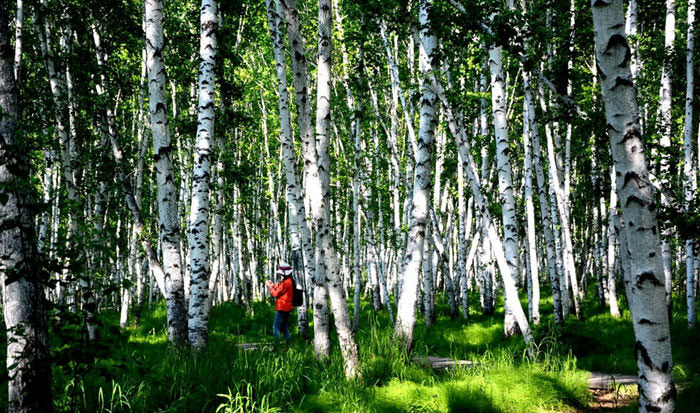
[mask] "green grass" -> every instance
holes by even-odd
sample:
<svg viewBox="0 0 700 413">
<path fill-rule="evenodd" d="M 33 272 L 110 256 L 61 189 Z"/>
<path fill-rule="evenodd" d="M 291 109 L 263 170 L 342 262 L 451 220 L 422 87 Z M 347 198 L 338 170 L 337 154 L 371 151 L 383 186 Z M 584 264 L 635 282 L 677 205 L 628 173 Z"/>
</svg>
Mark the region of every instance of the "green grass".
<svg viewBox="0 0 700 413">
<path fill-rule="evenodd" d="M 266 303 L 255 303 L 250 312 L 232 303 L 214 307 L 210 319 L 210 343 L 207 350 L 199 354 L 173 348 L 167 344 L 163 303 L 144 313 L 138 326 L 129 326 L 125 332 L 117 328 L 117 314 L 106 312 L 102 315 L 101 338 L 95 343 L 88 344 L 81 341 L 77 318 L 52 322 L 53 389 L 56 409 L 60 411 L 107 412 L 209 411 L 234 412 L 268 411 L 329 412 L 450 412 L 474 411 L 495 412 L 586 410 L 591 397 L 586 387 L 587 370 L 635 374 L 636 368 L 632 346 L 634 339 L 628 313 L 624 310 L 622 319 L 614 319 L 592 302 L 585 302 L 585 322 L 569 318 L 563 328 L 553 328 L 551 316 L 546 316 L 534 330 L 538 348 L 536 361 L 526 357 L 522 336 L 503 340 L 502 303 L 498 303 L 495 316 L 477 314 L 478 303 L 473 301 L 470 323 L 450 319 L 446 305 L 437 305 L 438 319 L 432 329 L 427 330 L 421 317 L 416 325 L 414 355 L 432 355 L 472 360 L 476 366 L 438 374 L 414 363 L 391 340 L 392 329 L 385 311 L 375 313 L 369 305 L 363 304 L 360 329 L 357 336 L 362 362 L 362 378 L 354 381 L 344 380 L 342 361 L 335 341 L 330 361 L 320 363 L 314 357 L 311 343 L 295 335 L 287 352 L 239 350 L 236 344 L 247 342 L 271 342 L 272 306 Z M 672 331 L 676 379 L 683 387 L 678 402 L 678 411 L 694 411 L 700 400 L 700 355 L 694 350 L 700 336 L 697 332 L 687 332 L 680 305 L 674 316 Z M 551 313 L 551 300 L 543 299 L 543 314 Z M 292 331 L 296 331 L 296 319 L 292 316 Z"/>
</svg>

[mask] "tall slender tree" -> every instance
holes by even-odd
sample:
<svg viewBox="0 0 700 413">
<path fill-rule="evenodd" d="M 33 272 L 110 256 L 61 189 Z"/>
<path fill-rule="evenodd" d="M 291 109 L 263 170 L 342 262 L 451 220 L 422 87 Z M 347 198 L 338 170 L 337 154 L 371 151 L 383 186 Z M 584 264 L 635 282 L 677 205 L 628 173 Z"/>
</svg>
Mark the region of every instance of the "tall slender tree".
<svg viewBox="0 0 700 413">
<path fill-rule="evenodd" d="M 187 311 L 185 307 L 185 293 L 181 261 L 180 230 L 174 171 L 172 156 L 173 147 L 171 143 L 167 107 L 165 74 L 166 70 L 164 63 L 163 8 L 163 0 L 145 0 L 146 33 L 145 38 L 147 59 L 149 94 L 149 105 L 156 174 L 160 231 L 160 239 L 164 272 L 169 341 L 174 344 L 183 344 L 188 340 Z"/>
<path fill-rule="evenodd" d="M 494 45 L 489 48 L 488 65 L 491 77 L 491 96 L 496 144 L 496 155 L 498 175 L 498 190 L 502 207 L 505 254 L 513 276 L 518 281 L 520 272 L 519 259 L 519 250 L 517 220 L 515 214 L 515 201 L 512 183 L 512 170 L 510 162 L 507 118 L 506 113 L 507 98 L 504 85 L 505 81 L 503 69 L 503 51 L 500 46 Z M 505 305 L 504 336 L 509 337 L 517 333 L 517 325 L 511 308 L 516 304 L 511 301 L 513 296 L 504 296 Z"/>
<path fill-rule="evenodd" d="M 636 91 L 630 68 L 630 49 L 624 30 L 623 0 L 591 0 L 595 35 L 595 50 L 607 122 L 607 128 L 616 171 L 615 178 L 624 225 L 622 232 L 624 237 L 620 239 L 621 252 L 629 264 L 629 271 L 625 273 L 628 298 L 636 340 L 635 347 L 639 379 L 640 411 L 674 411 L 676 390 L 673 378 L 673 368 L 668 314 L 666 307 L 664 280 L 664 266 L 661 255 L 661 245 L 657 228 L 656 209 L 653 186 L 650 184 L 637 112 Z"/>
<path fill-rule="evenodd" d="M 34 225 L 35 212 L 32 208 L 29 151 L 17 130 L 20 123 L 18 89 L 15 80 L 13 55 L 9 22 L 8 2 L 0 5 L 0 279 L 3 284 L 3 307 L 7 338 L 8 412 L 49 412 L 53 410 L 53 402 L 51 396 L 51 371 L 43 279 L 46 274 L 38 258 Z"/>
<path fill-rule="evenodd" d="M 688 213 L 695 194 L 697 167 L 693 153 L 693 146 L 694 78 L 694 48 L 696 4 L 695 0 L 688 0 L 688 20 L 686 54 L 686 105 L 685 112 L 684 145 L 684 211 Z M 696 323 L 695 274 L 694 240 L 690 238 L 685 242 L 686 264 L 686 282 L 687 316 L 688 328 L 695 328 Z"/>
<path fill-rule="evenodd" d="M 673 58 L 675 53 L 676 9 L 676 0 L 666 0 L 666 11 L 664 35 L 664 58 L 661 76 L 659 133 L 660 131 L 659 147 L 668 152 L 671 147 L 672 125 L 672 78 Z M 671 320 L 672 261 L 672 254 L 670 241 L 671 233 L 670 227 L 664 227 L 661 245 L 666 293 L 666 304 L 668 308 L 669 320 Z M 671 161 L 669 153 L 661 153 L 659 173 L 663 182 L 669 182 L 673 179 L 669 176 Z M 662 204 L 670 207 L 670 202 L 662 192 Z"/>
<path fill-rule="evenodd" d="M 281 143 L 286 183 L 287 183 L 286 196 L 289 213 L 289 223 L 288 227 L 292 252 L 303 265 L 303 246 L 311 246 L 310 233 L 306 219 L 306 211 L 304 203 L 304 193 L 298 172 L 297 159 L 294 149 L 294 139 L 291 125 L 290 106 L 288 89 L 284 24 L 284 9 L 281 0 L 267 0 L 267 11 L 270 36 L 272 40 L 278 89 Z M 303 335 L 308 328 L 307 305 L 306 301 L 298 310 L 298 317 L 299 333 Z"/>
<path fill-rule="evenodd" d="M 438 102 L 435 93 L 429 88 L 427 79 L 437 67 L 436 55 L 437 41 L 429 28 L 430 22 L 429 16 L 432 5 L 431 0 L 420 0 L 419 7 L 420 39 L 419 49 L 420 53 L 420 68 L 425 80 L 421 89 L 421 102 L 419 130 L 414 156 L 415 162 L 411 215 L 408 242 L 405 253 L 403 267 L 400 277 L 403 281 L 403 287 L 399 297 L 395 330 L 395 335 L 410 353 L 413 343 L 413 332 L 415 324 L 415 309 L 418 292 L 419 273 L 423 258 L 423 248 L 428 220 L 432 179 L 432 156 L 436 123 L 436 114 Z"/>
<path fill-rule="evenodd" d="M 310 97 L 305 43 L 302 35 L 297 0 L 282 0 L 284 5 L 291 62 L 295 95 L 295 103 L 297 110 L 297 120 L 304 158 L 304 183 L 308 185 L 317 156 L 313 129 L 311 119 Z M 330 324 L 328 304 L 328 294 L 325 284 L 315 276 L 317 263 L 314 246 L 311 241 L 311 234 L 308 238 L 309 242 L 304 242 L 305 234 L 302 239 L 305 261 L 306 278 L 313 283 L 314 351 L 317 357 L 324 358 L 330 356 Z M 303 235 L 306 230 L 302 225 L 301 229 Z M 309 192 L 305 191 L 305 197 L 309 198 Z"/>
<path fill-rule="evenodd" d="M 307 176 L 306 189 L 309 197 L 316 238 L 316 278 L 325 284 L 329 294 L 341 351 L 344 361 L 346 378 L 353 378 L 359 374 L 360 360 L 344 293 L 338 265 L 338 258 L 332 235 L 332 216 L 330 212 L 330 158 L 329 153 L 331 117 L 331 65 L 332 43 L 332 4 L 330 0 L 319 0 L 318 29 L 317 92 L 315 158 L 315 163 L 309 167 L 310 172 Z"/>
<path fill-rule="evenodd" d="M 189 342 L 195 349 L 199 350 L 207 346 L 208 338 L 209 298 L 209 279 L 211 275 L 209 260 L 210 188 L 211 162 L 214 144 L 215 108 L 215 67 L 217 47 L 218 0 L 202 0 L 200 18 L 200 54 L 198 92 L 198 117 L 197 136 L 194 152 L 192 183 L 192 195 L 190 215 L 190 261 L 189 265 L 190 275 L 189 320 Z"/>
</svg>

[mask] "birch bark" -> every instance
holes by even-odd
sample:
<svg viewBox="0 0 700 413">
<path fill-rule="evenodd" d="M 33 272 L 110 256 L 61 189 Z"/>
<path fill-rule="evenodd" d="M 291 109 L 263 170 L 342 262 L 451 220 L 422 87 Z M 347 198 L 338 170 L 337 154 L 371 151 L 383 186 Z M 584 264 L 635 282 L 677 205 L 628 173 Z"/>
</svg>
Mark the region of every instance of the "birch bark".
<svg viewBox="0 0 700 413">
<path fill-rule="evenodd" d="M 413 341 L 413 331 L 415 324 L 415 309 L 418 291 L 419 273 L 423 257 L 423 251 L 430 200 L 430 190 L 432 179 L 432 152 L 434 144 L 434 135 L 436 123 L 437 98 L 435 94 L 428 86 L 427 79 L 431 72 L 437 68 L 434 53 L 437 43 L 435 36 L 430 33 L 428 26 L 430 24 L 429 13 L 432 6 L 430 0 L 421 0 L 419 4 L 420 38 L 421 36 L 420 53 L 421 70 L 424 80 L 421 90 L 421 102 L 419 131 L 414 155 L 415 163 L 413 185 L 411 217 L 408 239 L 403 266 L 400 277 L 403 283 L 397 307 L 397 317 L 394 334 L 409 353 L 412 349 Z"/>
<path fill-rule="evenodd" d="M 671 182 L 670 167 L 671 157 L 668 152 L 671 146 L 672 120 L 672 90 L 673 62 L 675 35 L 676 0 L 666 0 L 666 9 L 664 45 L 665 54 L 662 68 L 660 94 L 660 118 L 659 131 L 661 135 L 659 142 L 661 153 L 659 176 L 663 182 Z M 663 265 L 666 294 L 666 302 L 668 309 L 669 321 L 671 317 L 672 260 L 672 254 L 669 239 L 671 235 L 669 227 L 664 227 L 661 242 L 661 252 L 663 260 Z M 663 193 L 661 199 L 663 205 L 670 206 L 670 202 Z"/>
<path fill-rule="evenodd" d="M 532 320 L 535 325 L 539 324 L 540 319 L 539 310 L 540 291 L 539 284 L 539 274 L 536 244 L 535 214 L 533 200 L 532 175 L 532 158 L 530 144 L 531 127 L 529 116 L 530 110 L 529 105 L 532 104 L 529 73 L 526 69 L 523 73 L 523 86 L 525 90 L 525 94 L 531 96 L 524 98 L 523 117 L 523 144 L 525 168 L 525 203 L 527 227 L 527 253 L 529 258 L 528 262 L 530 275 Z"/>
<path fill-rule="evenodd" d="M 497 232 L 481 190 L 481 186 L 475 164 L 471 156 L 471 148 L 463 127 L 454 115 L 448 100 L 442 87 L 437 81 L 434 73 L 431 79 L 431 86 L 443 104 L 445 116 L 461 157 L 465 162 L 464 167 L 468 176 L 473 197 L 481 214 L 486 235 L 491 245 L 503 280 L 504 294 L 513 305 L 511 310 L 525 341 L 529 355 L 534 357 L 534 338 L 525 314 L 518 298 L 518 291 L 505 254 L 505 248 Z"/>
<path fill-rule="evenodd" d="M 21 65 L 22 57 L 23 35 L 23 20 L 24 13 L 23 0 L 16 0 L 15 34 L 14 62 L 14 71 L 15 83 L 18 87 L 21 81 Z"/>
<path fill-rule="evenodd" d="M 636 92 L 629 65 L 630 49 L 624 31 L 623 0 L 592 0 L 596 56 L 599 63 L 599 75 L 608 124 L 607 128 L 616 171 L 616 181 L 624 223 L 621 252 L 629 258 L 629 272 L 625 273 L 631 314 L 636 338 L 635 349 L 639 377 L 640 411 L 673 411 L 675 406 L 676 390 L 672 375 L 673 371 L 669 325 L 665 296 L 664 281 L 661 277 L 664 273 L 659 235 L 657 231 L 656 210 L 653 188 L 649 181 L 637 113 Z"/>
<path fill-rule="evenodd" d="M 465 215 L 464 194 L 464 171 L 463 164 L 460 159 L 457 166 L 458 208 L 457 214 L 458 224 L 458 242 L 457 263 L 460 286 L 462 315 L 465 320 L 469 320 L 468 290 L 467 279 L 467 253 L 468 249 L 467 242 L 467 237 L 472 234 L 467 233 L 467 226 L 471 225 L 471 217 L 473 198 L 469 198 L 468 212 Z"/>
<path fill-rule="evenodd" d="M 31 192 L 30 167 L 27 148 L 22 146 L 16 134 L 19 118 L 18 90 L 15 82 L 9 21 L 8 3 L 4 3 L 0 8 L 0 198 L 0 276 L 4 287 L 3 302 L 4 320 L 7 334 L 8 412 L 49 412 L 53 410 L 51 394 L 51 371 L 46 314 L 44 307 L 44 292 L 41 282 L 45 275 L 37 259 L 36 241 L 34 229 L 34 215 L 29 196 Z"/>
<path fill-rule="evenodd" d="M 297 110 L 297 119 L 304 157 L 304 177 L 303 182 L 308 186 L 313 166 L 316 162 L 316 154 L 314 134 L 311 124 L 311 116 L 308 75 L 305 43 L 301 33 L 301 28 L 297 6 L 297 0 L 281 0 L 284 6 L 291 59 L 291 64 L 293 75 L 293 83 L 295 94 L 295 103 Z M 314 347 L 316 356 L 320 358 L 328 357 L 330 354 L 328 293 L 322 280 L 315 277 L 317 262 L 309 228 L 302 225 L 302 240 L 306 266 L 306 278 L 313 282 Z M 308 199 L 308 190 L 305 195 Z M 307 221 L 308 226 L 313 225 Z"/>
<path fill-rule="evenodd" d="M 684 143 L 684 174 L 685 178 L 684 187 L 684 209 L 686 213 L 690 212 L 690 205 L 695 196 L 696 176 L 697 171 L 693 156 L 692 134 L 693 128 L 694 72 L 694 36 L 696 5 L 695 0 L 689 0 L 688 3 L 686 59 L 686 97 Z M 694 239 L 687 239 L 685 247 L 686 255 L 686 285 L 687 317 L 688 327 L 692 329 L 696 326 L 695 278 L 694 263 Z"/>
<path fill-rule="evenodd" d="M 607 269 L 608 281 L 608 297 L 611 315 L 616 318 L 620 316 L 617 299 L 616 286 L 615 259 L 615 251 L 617 242 L 616 237 L 615 223 L 617 219 L 618 200 L 617 191 L 615 184 L 615 167 L 611 167 L 611 177 L 610 200 L 609 208 L 608 231 Z"/>
<path fill-rule="evenodd" d="M 342 282 L 338 269 L 338 257 L 333 241 L 330 207 L 330 160 L 328 147 L 330 142 L 331 63 L 332 41 L 332 6 L 330 0 L 319 0 L 318 31 L 317 92 L 316 127 L 316 140 L 315 151 L 317 155 L 315 165 L 310 165 L 306 189 L 309 196 L 316 237 L 316 278 L 326 285 L 330 298 L 341 351 L 344 361 L 346 378 L 350 379 L 359 374 L 359 356 L 344 294 Z"/>
<path fill-rule="evenodd" d="M 50 29 L 44 8 L 46 3 L 42 1 L 37 14 L 37 33 L 44 62 L 49 79 L 49 84 L 54 105 L 54 110 L 57 134 L 59 139 L 59 160 L 67 197 L 71 206 L 68 210 L 69 214 L 69 231 L 66 237 L 66 247 L 69 251 L 74 245 L 72 237 L 76 235 L 78 230 L 78 220 L 76 212 L 79 202 L 75 177 L 73 170 L 73 150 L 74 146 L 66 124 L 66 117 L 67 113 L 64 86 L 59 77 L 49 36 Z M 60 288 L 60 282 L 57 286 L 58 292 L 57 302 L 62 303 L 66 288 Z M 65 279 L 67 274 L 65 269 L 60 278 Z"/>
<path fill-rule="evenodd" d="M 498 177 L 498 189 L 500 201 L 502 207 L 503 233 L 506 259 L 511 269 L 511 273 L 516 281 L 519 279 L 519 261 L 517 223 L 515 212 L 515 202 L 512 185 L 512 169 L 510 163 L 508 134 L 506 112 L 506 98 L 504 86 L 502 47 L 492 46 L 489 50 L 489 57 L 488 64 L 491 77 L 491 91 L 492 109 L 496 142 L 496 154 Z M 517 324 L 512 313 L 512 308 L 515 304 L 510 301 L 513 297 L 504 296 L 504 336 L 509 337 L 517 333 Z"/>
<path fill-rule="evenodd" d="M 214 0 L 202 0 L 200 11 L 200 52 L 198 91 L 198 119 L 197 136 L 194 151 L 190 215 L 190 266 L 189 320 L 188 324 L 189 342 L 195 350 L 201 350 L 207 346 L 208 340 L 209 296 L 209 279 L 211 275 L 209 260 L 210 191 L 211 161 L 214 139 L 215 113 L 215 63 L 217 48 L 217 16 L 218 2 Z"/>
<path fill-rule="evenodd" d="M 141 200 L 140 189 L 142 184 L 143 164 L 142 153 L 145 149 L 145 142 L 139 141 L 139 160 L 137 168 L 136 193 L 132 190 L 132 186 L 125 168 L 123 151 L 119 142 L 115 117 L 110 105 L 105 105 L 105 113 L 108 133 L 114 158 L 118 165 L 118 173 L 127 206 L 131 212 L 134 225 L 133 232 L 141 238 L 141 244 L 146 254 L 149 266 L 154 275 L 161 292 L 165 297 L 164 272 L 149 238 L 143 235 L 145 228 L 140 209 Z M 107 59 L 102 49 L 100 33 L 93 22 L 91 28 L 97 63 L 100 74 L 99 78 L 101 87 L 96 90 L 104 92 L 107 80 L 105 74 Z M 146 72 L 141 72 L 144 77 Z M 142 133 L 140 128 L 138 133 Z"/>
<path fill-rule="evenodd" d="M 285 176 L 287 184 L 286 195 L 289 214 L 289 232 L 291 247 L 293 254 L 302 254 L 302 249 L 311 249 L 310 234 L 306 219 L 306 211 L 304 203 L 304 193 L 297 169 L 297 159 L 294 149 L 294 139 L 292 131 L 289 109 L 289 100 L 285 51 L 285 42 L 283 17 L 285 12 L 281 1 L 267 0 L 268 20 L 275 58 L 278 87 L 281 139 Z M 298 309 L 298 323 L 300 335 L 305 335 L 308 327 L 307 299 Z M 300 271 L 304 281 L 311 277 L 305 277 L 303 271 L 314 267 L 309 262 L 313 257 L 308 250 L 305 259 L 296 259 L 300 267 L 294 269 Z"/>
<path fill-rule="evenodd" d="M 161 247 L 163 260 L 168 326 L 168 338 L 171 343 L 182 344 L 187 341 L 187 312 L 185 305 L 183 277 L 181 265 L 180 229 L 172 154 L 167 108 L 165 74 L 163 54 L 164 45 L 163 32 L 163 0 L 145 0 L 146 32 L 145 41 L 147 53 L 147 58 L 149 93 L 149 107 L 154 148 L 154 155 L 156 174 Z"/>
</svg>

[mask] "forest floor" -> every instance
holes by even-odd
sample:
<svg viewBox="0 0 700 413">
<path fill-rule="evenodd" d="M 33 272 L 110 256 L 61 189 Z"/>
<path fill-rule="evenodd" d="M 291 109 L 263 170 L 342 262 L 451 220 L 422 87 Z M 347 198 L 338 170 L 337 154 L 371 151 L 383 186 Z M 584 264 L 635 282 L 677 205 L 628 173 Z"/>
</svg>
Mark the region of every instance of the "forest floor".
<svg viewBox="0 0 700 413">
<path fill-rule="evenodd" d="M 237 345 L 248 343 L 270 343 L 273 309 L 269 303 L 257 303 L 247 310 L 231 302 L 213 307 L 210 320 L 210 344 L 206 351 L 195 356 L 187 351 L 174 349 L 167 344 L 165 325 L 165 309 L 162 303 L 143 313 L 138 324 L 134 323 L 125 330 L 118 329 L 118 313 L 103 312 L 100 340 L 89 344 L 81 340 L 79 315 L 62 311 L 60 324 L 54 314 L 51 331 L 55 407 L 59 411 L 109 412 L 204 411 L 238 412 L 264 411 L 273 412 L 448 412 L 481 411 L 489 412 L 576 411 L 636 411 L 636 386 L 618 385 L 608 390 L 588 391 L 590 371 L 635 375 L 636 371 L 633 349 L 634 338 L 628 312 L 620 319 L 613 319 L 593 302 L 586 302 L 585 322 L 569 318 L 564 327 L 554 329 L 550 316 L 533 328 L 539 348 L 536 361 L 526 358 L 522 336 L 502 340 L 502 305 L 492 317 L 481 315 L 475 297 L 468 324 L 460 318 L 451 321 L 448 308 L 441 304 L 436 307 L 438 317 L 433 327 L 427 331 L 420 316 L 416 327 L 415 350 L 410 359 L 391 343 L 391 327 L 385 311 L 375 313 L 368 304 L 363 303 L 360 328 L 357 335 L 363 366 L 361 379 L 348 382 L 343 377 L 342 360 L 335 343 L 330 361 L 323 363 L 315 360 L 311 343 L 295 335 L 287 351 L 272 351 L 267 348 L 247 350 Z M 675 380 L 685 389 L 679 393 L 678 412 L 695 411 L 700 402 L 700 354 L 697 349 L 700 333 L 687 331 L 679 301 L 672 329 Z M 415 362 L 412 357 L 425 357 L 429 355 L 474 362 L 440 372 Z M 542 314 L 551 313 L 551 303 L 544 302 Z M 0 408 L 6 401 L 6 391 L 1 391 Z M 297 331 L 295 319 L 291 331 Z"/>
</svg>

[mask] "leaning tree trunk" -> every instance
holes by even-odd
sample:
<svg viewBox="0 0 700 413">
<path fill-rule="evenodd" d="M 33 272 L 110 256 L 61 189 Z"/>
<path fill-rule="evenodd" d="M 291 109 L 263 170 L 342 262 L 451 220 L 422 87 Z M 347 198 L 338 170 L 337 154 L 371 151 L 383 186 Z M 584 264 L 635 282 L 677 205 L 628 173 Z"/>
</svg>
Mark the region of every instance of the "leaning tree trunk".
<svg viewBox="0 0 700 413">
<path fill-rule="evenodd" d="M 145 0 L 147 65 L 148 69 L 149 103 L 154 149 L 160 234 L 164 270 L 169 342 L 180 345 L 187 341 L 187 311 L 185 307 L 183 273 L 181 268 L 180 229 L 172 154 L 167 107 L 164 58 L 163 57 L 164 42 L 163 35 L 163 0 Z"/>
<path fill-rule="evenodd" d="M 480 182 L 471 153 L 471 147 L 463 127 L 455 116 L 448 100 L 442 87 L 434 74 L 430 79 L 433 89 L 437 94 L 443 104 L 448 125 L 453 136 L 465 169 L 467 173 L 474 200 L 480 210 L 486 237 L 491 245 L 503 280 L 504 294 L 509 302 L 513 303 L 511 310 L 525 341 L 529 355 L 534 357 L 535 347 L 534 338 L 526 316 L 519 301 L 517 287 L 505 254 L 505 247 L 498 234 L 493 220 L 489 212 L 487 202 L 482 193 Z"/>
<path fill-rule="evenodd" d="M 528 257 L 529 270 L 531 290 L 531 319 L 536 326 L 540 323 L 539 303 L 540 297 L 539 277 L 538 260 L 536 246 L 536 239 L 535 216 L 533 197 L 533 171 L 532 173 L 533 165 L 530 143 L 531 125 L 529 117 L 530 110 L 529 105 L 533 104 L 531 96 L 530 81 L 530 75 L 528 71 L 523 71 L 523 81 L 525 93 L 530 95 L 524 99 L 523 118 L 523 144 L 525 168 L 525 203 L 527 227 L 526 231 L 527 235 L 526 253 Z M 556 300 L 560 299 L 556 296 Z"/>
<path fill-rule="evenodd" d="M 490 48 L 488 64 L 491 76 L 491 88 L 492 106 L 496 143 L 496 155 L 498 175 L 498 189 L 502 211 L 505 256 L 515 280 L 519 280 L 519 260 L 517 220 L 515 214 L 515 202 L 512 184 L 512 169 L 510 163 L 508 133 L 506 113 L 506 97 L 504 85 L 502 48 L 494 45 Z M 504 295 L 504 337 L 510 337 L 517 333 L 517 324 L 511 309 L 514 305 L 510 297 Z"/>
<path fill-rule="evenodd" d="M 432 172 L 432 151 L 434 142 L 435 118 L 438 103 L 436 95 L 428 86 L 428 77 L 436 67 L 436 58 L 434 54 L 437 44 L 436 37 L 429 32 L 429 11 L 432 5 L 430 0 L 420 0 L 420 64 L 424 79 L 422 89 L 419 130 L 414 156 L 415 162 L 411 216 L 408 240 L 404 259 L 404 263 L 400 276 L 403 284 L 397 307 L 397 317 L 395 325 L 395 335 L 410 353 L 413 343 L 413 332 L 415 324 L 415 311 L 418 289 L 419 274 L 423 257 L 423 251 L 431 192 Z"/>
<path fill-rule="evenodd" d="M 136 175 L 136 193 L 134 193 L 124 161 L 124 156 L 117 133 L 116 120 L 110 104 L 106 104 L 105 113 L 108 133 L 112 149 L 112 153 L 117 164 L 118 170 L 118 176 L 127 206 L 131 213 L 134 224 L 134 232 L 141 240 L 141 245 L 145 252 L 150 269 L 153 273 L 161 293 L 165 296 L 165 277 L 163 269 L 148 236 L 144 236 L 146 225 L 143 220 L 140 209 L 141 201 L 140 189 L 142 184 L 143 160 L 145 148 L 141 148 L 144 142 L 139 142 L 139 158 Z M 100 76 L 101 92 L 105 93 L 107 80 L 105 75 L 107 63 L 107 58 L 101 47 L 101 37 L 94 22 L 91 26 L 92 34 Z"/>
<path fill-rule="evenodd" d="M 635 347 L 639 377 L 640 411 L 673 411 L 675 406 L 676 390 L 672 375 L 673 371 L 669 325 L 665 296 L 664 276 L 653 186 L 650 184 L 637 113 L 636 93 L 629 64 L 630 50 L 624 30 L 623 0 L 592 0 L 596 57 L 598 61 L 602 95 L 604 100 L 612 153 L 616 170 L 616 182 L 624 226 L 622 230 L 624 235 L 620 240 L 621 252 L 628 259 L 630 271 L 625 274 L 630 308 L 636 340 Z"/>
<path fill-rule="evenodd" d="M 359 373 L 360 361 L 351 321 L 339 271 L 337 253 L 333 241 L 330 207 L 330 160 L 328 148 L 330 141 L 330 122 L 332 25 L 331 0 L 320 0 L 318 19 L 317 103 L 316 118 L 316 154 L 315 165 L 308 165 L 310 172 L 307 177 L 307 186 L 316 237 L 316 278 L 325 284 L 329 294 L 341 351 L 344 361 L 346 378 L 353 378 Z"/>
<path fill-rule="evenodd" d="M 9 16 L 6 2 L 0 8 L 0 201 L 0 279 L 4 285 L 3 306 L 7 338 L 8 412 L 49 412 L 53 410 L 51 394 L 51 366 L 42 280 L 46 275 L 38 259 L 34 226 L 34 210 L 31 203 L 30 163 L 27 155 L 30 149 L 22 146 L 16 135 L 19 117 L 18 91 L 13 71 L 14 67 L 10 30 L 8 22 Z"/>
<path fill-rule="evenodd" d="M 202 0 L 200 19 L 200 41 L 198 117 L 197 137 L 194 150 L 190 218 L 190 284 L 189 307 L 189 341 L 195 350 L 206 348 L 208 341 L 209 296 L 209 279 L 211 274 L 209 260 L 210 184 L 211 158 L 214 141 L 215 113 L 215 65 L 217 46 L 217 0 Z"/>
<path fill-rule="evenodd" d="M 552 133 L 546 133 L 547 148 L 549 165 L 550 181 L 550 190 L 553 196 L 559 215 L 561 226 L 561 246 L 566 286 L 561 286 L 562 290 L 567 289 L 564 295 L 568 295 L 568 286 L 571 285 L 571 300 L 574 305 L 575 313 L 578 318 L 582 318 L 579 291 L 574 260 L 570 218 L 568 210 L 566 198 L 559 176 L 556 165 L 555 150 Z"/>
<path fill-rule="evenodd" d="M 77 236 L 79 225 L 76 210 L 80 202 L 73 170 L 74 148 L 73 137 L 70 136 L 66 122 L 66 111 L 65 92 L 57 71 L 49 34 L 49 26 L 46 14 L 44 10 L 45 5 L 43 1 L 38 9 L 37 30 L 40 46 L 49 79 L 49 84 L 54 106 L 56 125 L 56 130 L 59 140 L 59 160 L 67 197 L 70 201 L 69 216 L 69 232 L 66 236 L 66 249 L 70 250 L 74 244 L 73 238 Z M 58 294 L 57 303 L 62 304 L 66 289 L 59 282 L 57 286 Z M 61 281 L 65 280 L 67 269 L 64 269 Z M 69 267 L 72 260 L 67 259 L 65 267 Z"/>
</svg>

